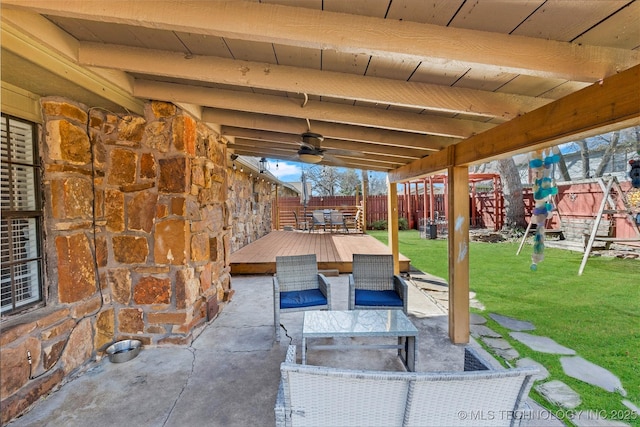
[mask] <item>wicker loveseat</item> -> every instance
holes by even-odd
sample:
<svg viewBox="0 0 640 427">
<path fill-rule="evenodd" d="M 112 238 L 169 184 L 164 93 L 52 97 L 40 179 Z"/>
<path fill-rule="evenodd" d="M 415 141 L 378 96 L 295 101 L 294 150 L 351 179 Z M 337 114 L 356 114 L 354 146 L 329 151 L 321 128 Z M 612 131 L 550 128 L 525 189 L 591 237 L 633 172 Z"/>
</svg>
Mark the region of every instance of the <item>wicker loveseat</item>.
<svg viewBox="0 0 640 427">
<path fill-rule="evenodd" d="M 281 381 L 275 408 L 276 426 L 493 426 L 517 426 L 526 415 L 527 406 L 524 402 L 532 385 L 532 376 L 539 371 L 534 367 L 494 370 L 471 348 L 465 348 L 465 372 L 400 372 L 351 370 L 296 364 L 296 347 L 290 345 L 285 362 L 281 364 Z"/>
</svg>

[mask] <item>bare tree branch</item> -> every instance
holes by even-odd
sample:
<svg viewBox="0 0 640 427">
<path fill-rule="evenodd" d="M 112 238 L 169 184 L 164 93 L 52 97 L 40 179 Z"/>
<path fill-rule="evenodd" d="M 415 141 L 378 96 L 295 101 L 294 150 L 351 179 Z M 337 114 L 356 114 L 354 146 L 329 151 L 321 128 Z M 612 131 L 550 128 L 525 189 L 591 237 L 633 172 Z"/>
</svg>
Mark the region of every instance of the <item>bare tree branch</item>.
<svg viewBox="0 0 640 427">
<path fill-rule="evenodd" d="M 606 167 L 610 162 L 615 152 L 620 138 L 620 131 L 616 131 L 612 132 L 612 136 L 600 162 L 595 172 L 595 177 L 602 177 Z"/>
</svg>

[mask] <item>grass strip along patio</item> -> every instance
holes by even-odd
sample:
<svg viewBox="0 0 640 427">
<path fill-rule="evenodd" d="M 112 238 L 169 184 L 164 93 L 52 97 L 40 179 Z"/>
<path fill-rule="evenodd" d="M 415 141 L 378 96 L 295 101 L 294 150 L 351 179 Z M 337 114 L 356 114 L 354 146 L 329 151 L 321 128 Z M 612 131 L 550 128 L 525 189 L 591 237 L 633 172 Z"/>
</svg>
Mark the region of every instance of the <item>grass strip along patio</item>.
<svg viewBox="0 0 640 427">
<path fill-rule="evenodd" d="M 582 403 L 574 411 L 588 410 L 607 415 L 608 419 L 622 421 L 634 426 L 640 426 L 640 418 L 620 402 L 625 398 L 637 406 L 640 401 L 640 260 L 600 256 L 591 258 L 582 276 L 577 274 L 582 257 L 580 252 L 545 247 L 545 258 L 535 272 L 530 270 L 532 245 L 525 246 L 519 256 L 515 256 L 519 242 L 484 243 L 471 241 L 469 250 L 470 264 L 470 288 L 485 307 L 485 311 L 470 309 L 488 319 L 487 326 L 499 333 L 520 353 L 520 357 L 529 357 L 545 366 L 550 373 L 548 380 L 557 379 L 568 385 L 582 397 Z M 564 374 L 558 356 L 534 351 L 510 337 L 508 331 L 490 318 L 488 313 L 495 313 L 531 322 L 537 327 L 532 333 L 547 336 L 564 346 L 574 349 L 583 358 L 608 370 L 619 377 L 628 396 L 608 392 Z M 418 230 L 399 231 L 399 251 L 410 259 L 414 268 L 446 279 L 448 275 L 447 241 L 422 239 Z M 552 406 L 532 389 L 530 396 L 553 412 L 560 410 Z M 388 240 L 387 231 L 370 231 L 369 234 L 386 244 Z"/>
</svg>

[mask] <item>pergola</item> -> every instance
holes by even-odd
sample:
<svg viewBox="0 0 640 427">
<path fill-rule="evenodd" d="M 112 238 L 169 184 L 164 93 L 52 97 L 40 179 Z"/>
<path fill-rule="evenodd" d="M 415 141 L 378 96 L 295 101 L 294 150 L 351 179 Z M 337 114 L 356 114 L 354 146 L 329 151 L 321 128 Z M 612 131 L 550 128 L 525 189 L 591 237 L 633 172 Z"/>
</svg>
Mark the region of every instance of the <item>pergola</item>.
<svg viewBox="0 0 640 427">
<path fill-rule="evenodd" d="M 409 195 L 411 192 L 411 184 L 415 185 L 416 193 L 418 193 L 420 184 L 422 184 L 424 197 L 423 202 L 423 216 L 425 220 L 429 219 L 433 222 L 436 217 L 435 204 L 435 190 L 434 185 L 438 184 L 446 187 L 448 180 L 448 176 L 444 174 L 439 174 L 416 180 L 405 182 L 405 191 L 409 188 Z M 500 175 L 496 173 L 471 173 L 469 176 L 469 184 L 471 187 L 472 201 L 476 198 L 477 183 L 491 182 L 493 197 L 496 203 L 495 207 L 496 217 L 493 230 L 498 231 L 502 226 L 503 219 L 496 213 L 503 208 L 500 196 L 502 189 L 502 185 L 500 179 Z M 477 220 L 476 209 L 471 208 L 471 224 L 476 224 Z M 410 212 L 415 208 L 411 206 L 411 199 L 409 196 L 407 210 Z M 448 211 L 448 206 L 445 201 L 444 210 L 445 217 Z M 409 226 L 411 229 L 411 221 Z"/>
<path fill-rule="evenodd" d="M 397 184 L 443 172 L 448 173 L 449 275 L 450 296 L 449 335 L 455 344 L 469 341 L 469 217 L 468 194 L 469 166 L 505 156 L 546 148 L 566 141 L 640 124 L 640 2 L 628 0 L 597 2 L 590 0 L 560 1 L 540 0 L 523 2 L 447 0 L 421 1 L 413 0 L 347 1 L 335 0 L 265 1 L 2 0 L 2 104 L 20 103 L 20 88 L 41 96 L 58 95 L 117 111 L 141 113 L 146 99 L 174 102 L 218 131 L 231 153 L 295 161 L 305 131 L 323 136 L 310 140 L 311 149 L 320 149 L 320 164 L 389 172 L 389 206 L 397 206 Z M 398 265 L 397 209 L 389 212 L 390 245 Z"/>
</svg>

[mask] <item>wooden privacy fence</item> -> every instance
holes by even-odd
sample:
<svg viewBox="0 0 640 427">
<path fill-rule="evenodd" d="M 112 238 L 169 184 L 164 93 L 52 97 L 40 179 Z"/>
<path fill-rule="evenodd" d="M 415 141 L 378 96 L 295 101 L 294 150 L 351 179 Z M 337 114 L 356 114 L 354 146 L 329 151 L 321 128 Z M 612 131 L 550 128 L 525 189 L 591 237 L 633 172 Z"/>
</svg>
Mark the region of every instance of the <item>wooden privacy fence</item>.
<svg viewBox="0 0 640 427">
<path fill-rule="evenodd" d="M 559 194 L 554 202 L 557 206 L 559 212 L 548 222 L 547 227 L 561 229 L 567 240 L 582 241 L 585 235 L 589 234 L 603 196 L 602 190 L 595 179 L 558 183 Z M 418 229 L 422 218 L 446 226 L 447 211 L 446 194 L 434 194 L 432 210 L 429 193 L 425 204 L 424 194 L 398 194 L 398 206 L 399 218 L 405 218 L 411 229 Z M 470 227 L 498 230 L 504 226 L 504 202 L 502 192 L 493 190 L 483 191 L 473 189 L 470 193 Z M 307 205 L 307 212 L 317 209 L 335 209 L 354 214 L 358 209 L 355 196 L 331 196 L 329 197 L 311 197 Z M 286 226 L 296 227 L 294 212 L 300 218 L 304 218 L 304 208 L 299 197 L 281 197 L 277 206 L 279 221 L 276 228 L 281 230 Z M 630 221 L 628 214 L 618 213 L 603 221 L 603 233 L 617 238 L 631 238 L 637 235 L 637 225 Z M 371 227 L 375 222 L 387 220 L 387 195 L 373 195 L 367 197 L 366 216 L 367 229 Z M 529 220 L 534 204 L 530 189 L 525 188 L 523 192 L 526 220 Z M 630 191 L 630 183 L 627 181 L 619 183 L 623 193 Z M 640 215 L 640 206 L 634 212 Z"/>
<path fill-rule="evenodd" d="M 279 223 L 276 228 L 283 229 L 287 226 L 296 228 L 296 216 L 299 222 L 305 220 L 306 213 L 310 213 L 314 210 L 319 209 L 325 210 L 330 209 L 336 209 L 349 214 L 355 215 L 358 209 L 355 196 L 330 196 L 326 197 L 311 197 L 308 202 L 306 208 L 301 202 L 299 197 L 282 197 L 278 199 L 278 213 Z"/>
<path fill-rule="evenodd" d="M 399 218 L 405 218 L 410 229 L 418 229 L 422 218 L 442 224 L 446 222 L 447 209 L 446 202 L 446 194 L 435 194 L 433 198 L 433 210 L 430 205 L 431 199 L 428 194 L 425 202 L 424 194 L 417 194 L 405 195 L 398 195 L 398 206 Z M 485 193 L 478 192 L 470 195 L 470 219 L 472 227 L 500 229 L 504 221 L 503 204 L 501 194 L 497 202 L 492 192 Z M 299 197 L 280 197 L 278 201 L 278 215 L 273 217 L 280 219 L 276 229 L 282 229 L 286 226 L 296 227 L 296 216 L 300 221 L 304 218 L 305 208 L 301 203 Z M 307 204 L 306 210 L 307 214 L 315 209 L 336 209 L 355 215 L 358 209 L 355 196 L 331 196 L 327 197 L 311 197 Z M 367 197 L 366 212 L 366 222 L 367 228 L 372 228 L 376 223 L 387 220 L 387 195 L 373 195 Z"/>
</svg>

